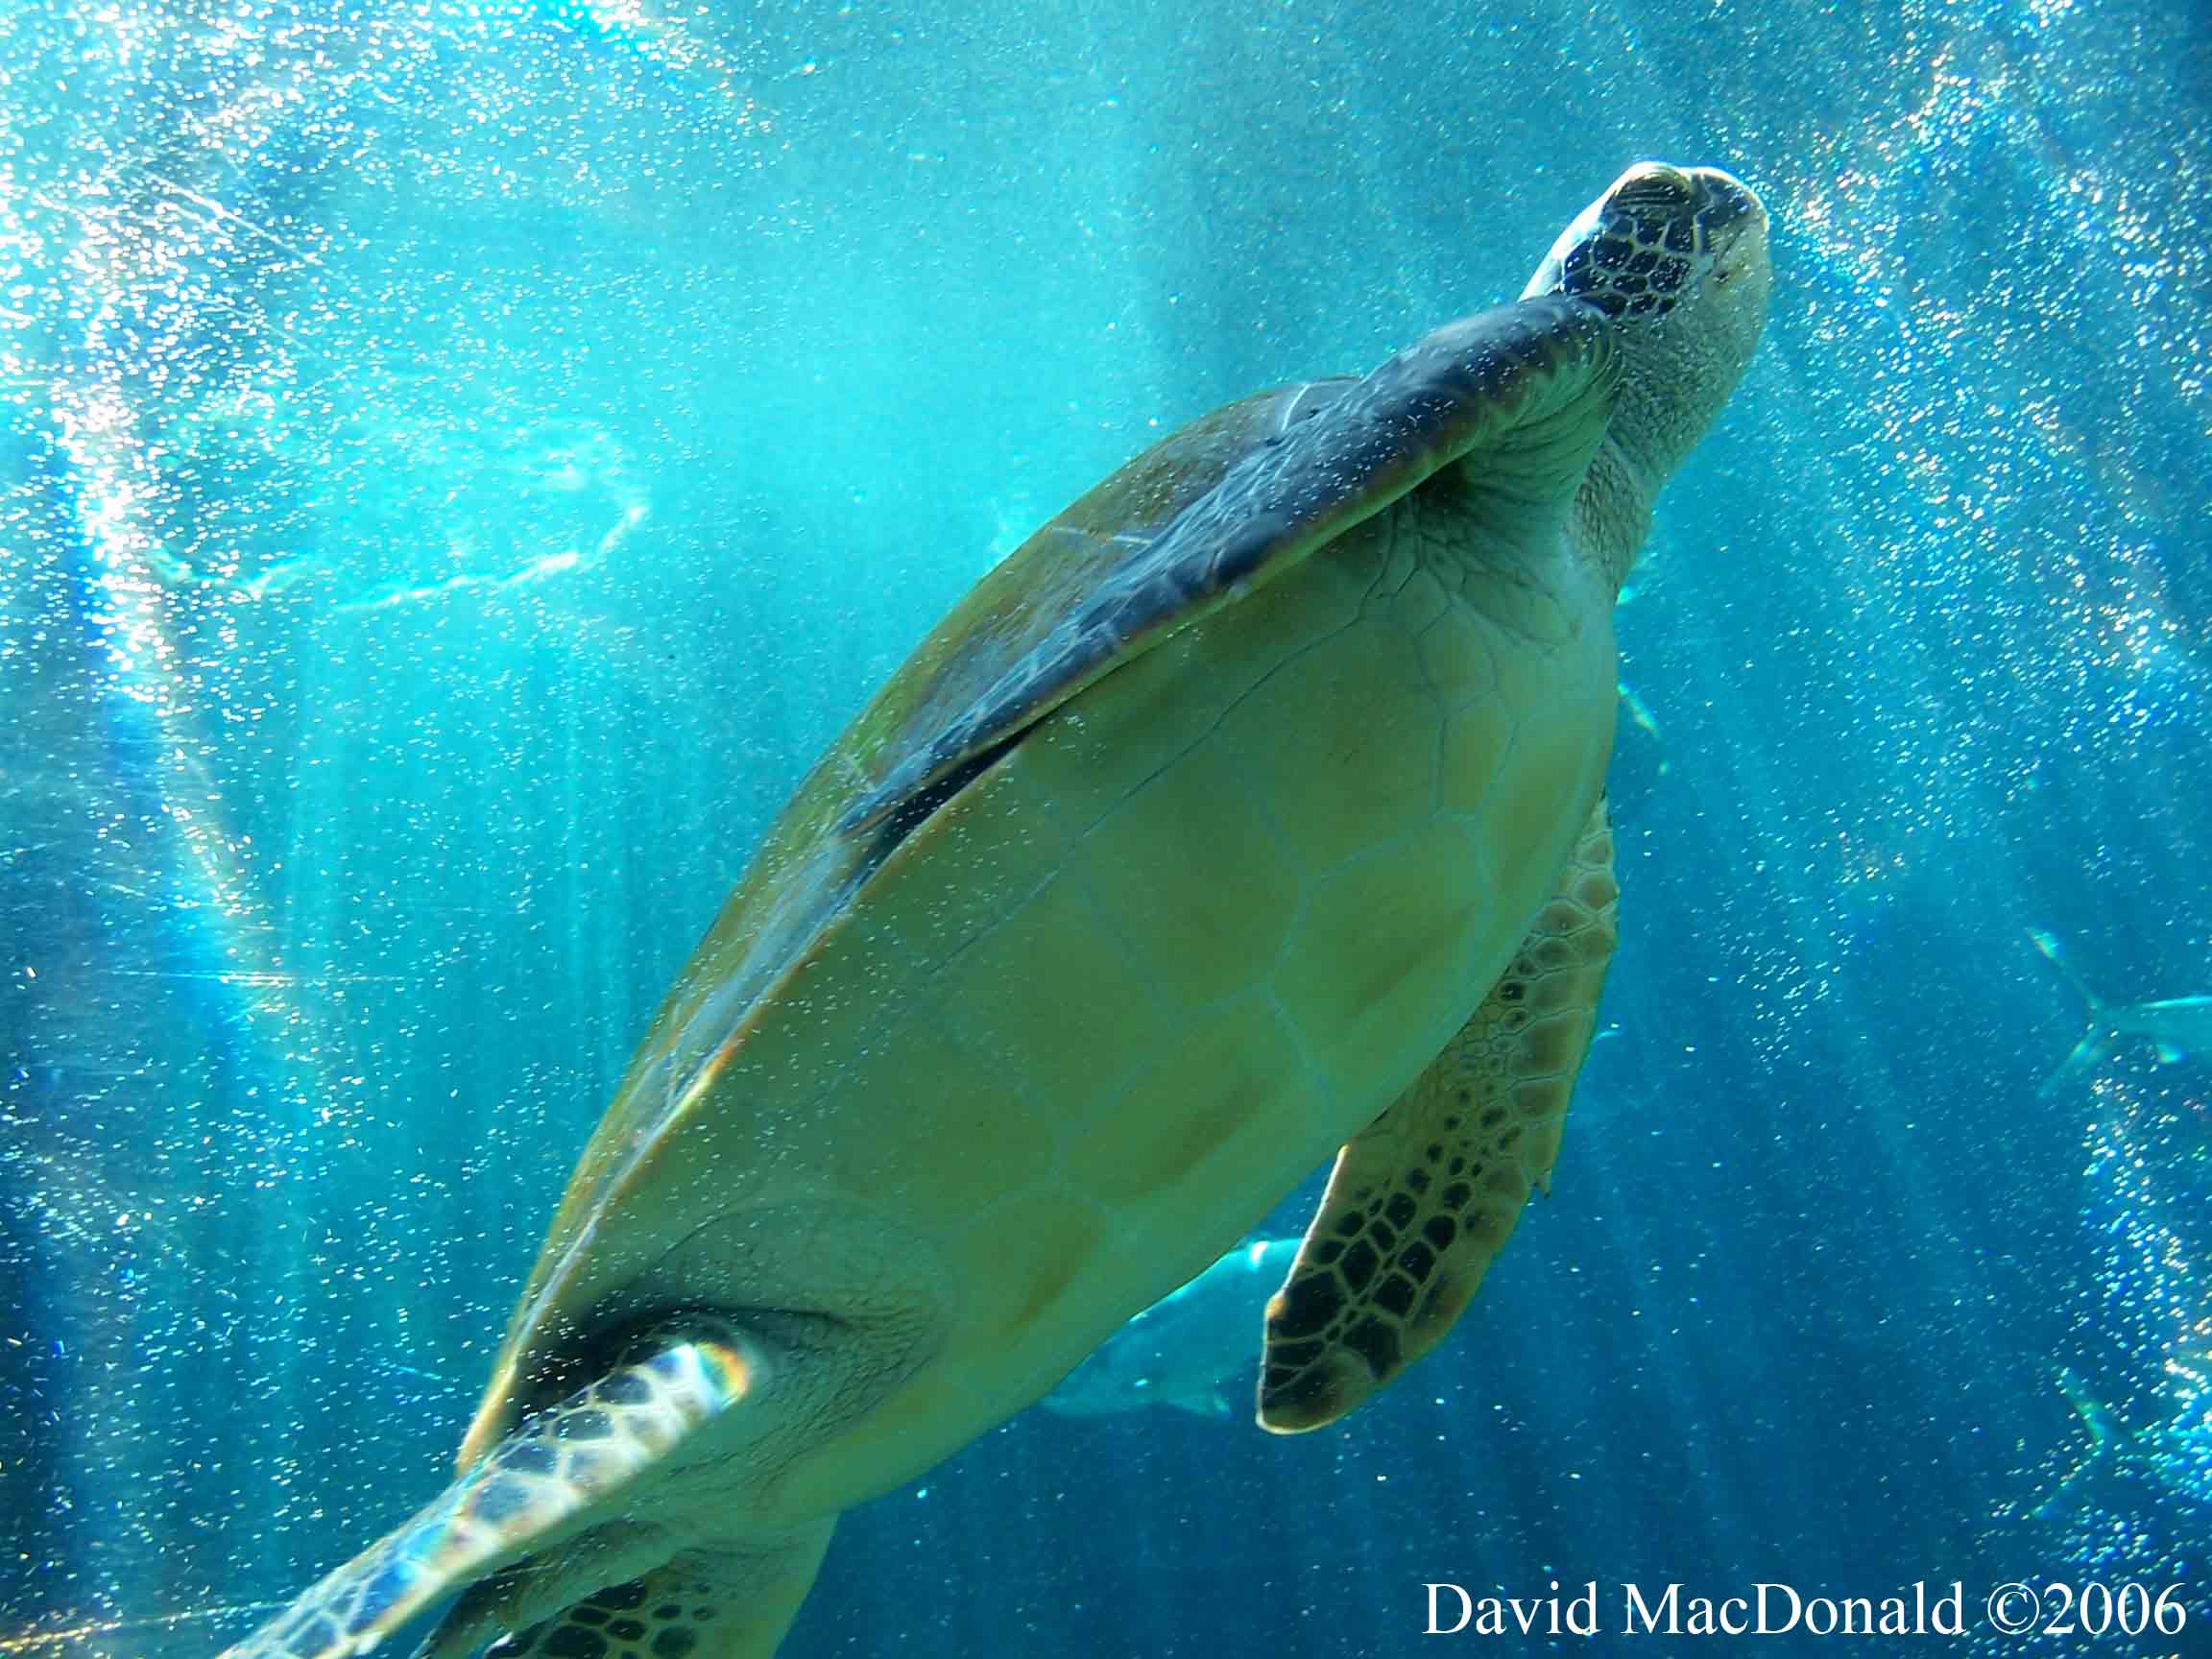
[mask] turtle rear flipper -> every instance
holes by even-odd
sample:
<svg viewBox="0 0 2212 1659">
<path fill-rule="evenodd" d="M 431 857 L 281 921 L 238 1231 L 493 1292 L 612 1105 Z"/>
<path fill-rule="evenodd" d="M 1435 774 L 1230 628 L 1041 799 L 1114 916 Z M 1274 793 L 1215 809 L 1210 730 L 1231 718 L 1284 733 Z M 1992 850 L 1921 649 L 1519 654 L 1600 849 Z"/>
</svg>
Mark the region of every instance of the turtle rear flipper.
<svg viewBox="0 0 2212 1659">
<path fill-rule="evenodd" d="M 1289 1434 L 1333 1423 L 1443 1340 L 1510 1236 L 1533 1187 L 1548 1190 L 1573 1087 L 1591 1042 L 1598 999 L 1615 946 L 1617 891 L 1607 810 L 1599 801 L 1560 879 L 1556 896 L 1536 920 L 1511 967 L 1445 1051 L 1376 1122 L 1343 1148 L 1318 1213 L 1283 1287 L 1268 1307 L 1259 1413 L 1262 1428 Z"/>
<path fill-rule="evenodd" d="M 709 1331 L 693 1325 L 642 1346 L 638 1355 L 556 1407 L 531 1416 L 414 1518 L 317 1584 L 222 1659 L 331 1659 L 367 1652 L 458 1585 L 480 1578 L 565 1533 L 583 1512 L 610 1499 L 708 1423 L 756 1392 L 764 1379 L 760 1352 L 751 1341 L 718 1323 Z"/>
<path fill-rule="evenodd" d="M 739 1546 L 685 1551 L 659 1568 L 584 1598 L 555 1616 L 494 1644 L 485 1659 L 771 1659 L 813 1582 L 835 1525 L 833 1516 L 786 1533 L 749 1538 Z M 481 1585 L 462 1600 L 423 1650 L 421 1659 L 468 1659 L 489 1635 L 507 1628 L 516 1587 L 498 1580 Z"/>
</svg>

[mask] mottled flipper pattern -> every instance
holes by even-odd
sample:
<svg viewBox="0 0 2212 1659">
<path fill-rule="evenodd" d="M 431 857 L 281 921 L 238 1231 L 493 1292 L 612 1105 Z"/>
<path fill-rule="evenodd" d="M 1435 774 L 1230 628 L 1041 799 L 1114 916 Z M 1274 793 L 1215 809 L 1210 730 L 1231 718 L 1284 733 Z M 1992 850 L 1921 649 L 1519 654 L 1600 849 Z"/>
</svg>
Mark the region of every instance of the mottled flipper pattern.
<svg viewBox="0 0 2212 1659">
<path fill-rule="evenodd" d="M 443 1596 L 512 1560 L 628 1483 L 699 1427 L 748 1395 L 757 1379 L 755 1351 L 734 1332 L 691 1332 L 658 1343 L 556 1407 L 532 1416 L 413 1519 L 307 1591 L 283 1613 L 225 1654 L 222 1659 L 330 1659 L 372 1652 L 391 1633 Z"/>
<path fill-rule="evenodd" d="M 491 1647 L 485 1659 L 770 1659 L 813 1582 L 833 1527 L 832 1519 L 787 1534 L 747 1540 L 741 1550 L 688 1551 L 656 1571 L 585 1598 L 556 1617 Z"/>
<path fill-rule="evenodd" d="M 1510 967 L 1462 1031 L 1405 1094 L 1341 1152 L 1322 1205 L 1282 1290 L 1268 1305 L 1259 1412 L 1262 1428 L 1294 1433 L 1334 1422 L 1443 1339 L 1509 1237 L 1534 1185 L 1548 1189 L 1573 1086 L 1593 1034 L 1597 1002 L 1616 941 L 1616 893 L 1611 831 L 1601 801 L 1567 866 L 1557 894 L 1538 918 Z"/>
</svg>

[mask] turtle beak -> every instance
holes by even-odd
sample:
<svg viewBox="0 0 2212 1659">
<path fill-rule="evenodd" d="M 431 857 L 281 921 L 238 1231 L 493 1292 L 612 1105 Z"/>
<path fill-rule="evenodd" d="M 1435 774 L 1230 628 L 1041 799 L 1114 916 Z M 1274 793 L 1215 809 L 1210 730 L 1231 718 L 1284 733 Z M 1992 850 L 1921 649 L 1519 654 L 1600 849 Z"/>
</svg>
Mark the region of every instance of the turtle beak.
<svg viewBox="0 0 2212 1659">
<path fill-rule="evenodd" d="M 1689 174 L 1689 180 L 1703 199 L 1698 210 L 1699 221 L 1710 229 L 1719 230 L 1749 218 L 1765 219 L 1765 208 L 1754 191 L 1731 175 L 1719 169 L 1700 168 Z"/>
<path fill-rule="evenodd" d="M 1702 168 L 1694 170 L 1687 179 L 1700 200 L 1695 209 L 1696 222 L 1715 249 L 1727 249 L 1754 226 L 1763 234 L 1768 215 L 1755 191 L 1726 172 L 1718 169 Z"/>
<path fill-rule="evenodd" d="M 1702 199 L 1695 213 L 1700 240 L 1713 252 L 1715 281 L 1765 292 L 1769 216 L 1756 193 L 1733 176 L 1717 169 L 1697 169 L 1692 176 Z M 1765 300 L 1757 300 L 1755 308 L 1764 315 Z"/>
</svg>

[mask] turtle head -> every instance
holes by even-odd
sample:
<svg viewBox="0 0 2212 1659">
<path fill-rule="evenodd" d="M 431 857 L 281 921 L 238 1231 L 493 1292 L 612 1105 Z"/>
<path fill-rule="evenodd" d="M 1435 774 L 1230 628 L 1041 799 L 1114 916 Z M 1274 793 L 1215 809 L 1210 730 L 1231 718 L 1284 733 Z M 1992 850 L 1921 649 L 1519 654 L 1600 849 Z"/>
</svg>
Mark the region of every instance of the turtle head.
<svg viewBox="0 0 2212 1659">
<path fill-rule="evenodd" d="M 1766 210 L 1754 192 L 1723 171 L 1643 162 L 1630 168 L 1568 226 L 1531 278 L 1522 298 L 1562 293 L 1583 299 L 1615 319 L 1624 365 L 1609 438 L 1635 471 L 1647 499 L 1680 463 L 1719 412 L 1754 352 L 1766 316 L 1771 280 Z"/>
</svg>

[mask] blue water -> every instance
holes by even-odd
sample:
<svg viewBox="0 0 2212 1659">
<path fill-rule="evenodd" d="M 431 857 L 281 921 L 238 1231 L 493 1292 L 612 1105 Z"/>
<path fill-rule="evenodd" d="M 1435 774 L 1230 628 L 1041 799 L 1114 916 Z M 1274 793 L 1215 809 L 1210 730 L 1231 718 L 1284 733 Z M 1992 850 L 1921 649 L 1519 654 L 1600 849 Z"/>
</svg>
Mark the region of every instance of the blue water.
<svg viewBox="0 0 2212 1659">
<path fill-rule="evenodd" d="M 1013 541 L 1169 426 L 1262 385 L 1365 368 L 1438 323 L 1510 298 L 1569 216 L 1638 156 L 1730 167 L 1774 212 L 1775 305 L 1763 350 L 1723 421 L 1667 491 L 1621 635 L 1647 724 L 1624 721 L 1612 773 L 1625 933 L 1558 1173 L 1448 1346 L 1336 1430 L 1291 1441 L 1186 1412 L 1016 1419 L 914 1487 L 849 1516 L 786 1653 L 1337 1655 L 1478 1648 L 1422 1633 L 1430 1581 L 1527 1598 L 1596 1580 L 1615 1631 L 1622 1587 L 1872 1597 L 1961 1581 L 1969 1638 L 1765 1640 L 1761 1651 L 2083 1651 L 1999 1637 L 1979 1615 L 1999 1582 L 2177 1586 L 2185 1631 L 2088 1645 L 2107 1653 L 2212 1653 L 2212 1059 L 2159 1066 L 2144 1042 L 2044 1098 L 2083 1010 L 2025 932 L 2047 927 L 2113 1000 L 2212 994 L 2212 64 L 2195 5 L 1632 3 L 1626 7 L 952 6 L 73 4 L 0 11 L 0 1654 L 206 1655 L 434 1493 L 561 1184 L 661 995 L 805 765 L 944 610 Z M 1619 1651 L 1613 1635 L 1490 1643 L 1506 1650 Z M 1311 1184 L 1266 1229 L 1303 1228 Z"/>
</svg>

